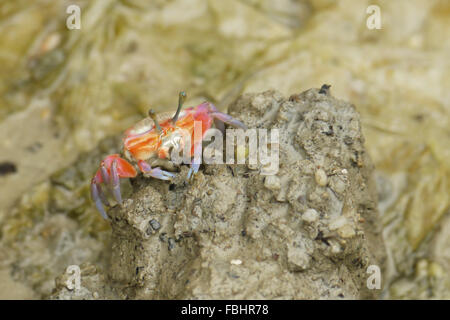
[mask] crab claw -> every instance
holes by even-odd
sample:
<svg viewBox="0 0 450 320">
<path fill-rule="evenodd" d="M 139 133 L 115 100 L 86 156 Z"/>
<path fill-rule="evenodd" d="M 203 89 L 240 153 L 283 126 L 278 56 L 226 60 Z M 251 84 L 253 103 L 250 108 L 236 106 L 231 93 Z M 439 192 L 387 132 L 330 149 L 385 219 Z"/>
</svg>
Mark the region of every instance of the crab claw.
<svg viewBox="0 0 450 320">
<path fill-rule="evenodd" d="M 187 180 L 189 180 L 194 177 L 194 175 L 198 172 L 200 167 L 200 163 L 195 163 L 194 160 L 191 164 L 191 166 L 187 175 Z"/>
<path fill-rule="evenodd" d="M 201 164 L 202 150 L 201 140 L 199 143 L 195 143 L 192 147 L 192 151 L 193 156 L 190 169 L 187 175 L 187 179 L 188 181 L 192 179 L 193 179 L 194 175 L 198 172 Z"/>
<path fill-rule="evenodd" d="M 118 163 L 117 159 L 114 159 L 112 163 L 110 173 L 111 171 L 111 186 L 114 197 L 119 204 L 122 204 L 122 199 L 120 189 L 120 178 L 118 172 Z"/>
<path fill-rule="evenodd" d="M 94 178 L 92 182 L 91 183 L 91 196 L 98 210 L 104 219 L 108 219 L 108 217 L 103 206 L 104 203 L 107 207 L 110 204 L 106 202 L 103 202 L 103 199 L 107 199 L 102 197 L 105 195 L 101 196 L 102 193 L 101 188 L 99 184 L 95 183 Z"/>
<path fill-rule="evenodd" d="M 107 219 L 108 217 L 103 206 L 109 206 L 109 203 L 102 189 L 101 184 L 105 185 L 110 191 L 114 197 L 118 204 L 122 204 L 122 199 L 120 189 L 120 178 L 126 178 L 135 177 L 137 173 L 134 167 L 124 159 L 120 158 L 119 154 L 115 154 L 106 157 L 102 162 L 91 182 L 91 196 L 103 218 Z"/>
<path fill-rule="evenodd" d="M 140 160 L 138 163 L 139 169 L 143 172 L 145 176 L 149 176 L 162 180 L 169 180 L 176 176 L 172 173 L 167 171 L 162 170 L 159 168 L 152 168 L 147 162 Z"/>
</svg>

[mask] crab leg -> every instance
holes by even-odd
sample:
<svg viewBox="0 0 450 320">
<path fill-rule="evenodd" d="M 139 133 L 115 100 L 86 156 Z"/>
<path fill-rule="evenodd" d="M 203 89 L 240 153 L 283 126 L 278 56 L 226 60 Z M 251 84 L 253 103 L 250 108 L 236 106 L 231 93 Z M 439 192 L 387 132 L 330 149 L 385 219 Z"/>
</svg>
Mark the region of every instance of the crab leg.
<svg viewBox="0 0 450 320">
<path fill-rule="evenodd" d="M 190 169 L 187 175 L 187 179 L 190 180 L 199 170 L 201 163 L 202 148 L 201 147 L 201 140 L 199 143 L 195 143 L 193 147 L 193 153 L 194 155 L 192 160 Z"/>
<path fill-rule="evenodd" d="M 218 119 L 219 118 L 214 118 L 214 124 L 216 128 L 222 132 L 222 134 L 225 134 L 225 126 L 224 122 Z M 220 111 L 211 103 L 209 104 L 209 108 L 211 112 L 212 113 L 217 113 Z"/>
<path fill-rule="evenodd" d="M 122 200 L 120 188 L 120 178 L 117 169 L 118 162 L 117 164 L 117 159 L 114 159 L 111 166 L 111 186 L 113 195 L 115 199 L 120 205 L 122 204 Z"/>
<path fill-rule="evenodd" d="M 190 170 L 189 171 L 187 175 L 187 178 L 188 180 L 199 171 L 200 165 L 200 163 L 196 163 L 194 159 L 191 164 Z"/>
<path fill-rule="evenodd" d="M 103 191 L 103 190 L 100 184 L 96 184 L 97 188 L 98 194 L 101 200 L 104 205 L 109 207 L 110 205 L 108 200 L 107 199 L 106 195 Z"/>
<path fill-rule="evenodd" d="M 95 178 L 94 178 L 91 183 L 91 193 L 92 199 L 93 199 L 98 210 L 104 219 L 108 219 L 108 217 L 104 209 L 103 204 L 103 197 L 106 202 L 107 202 L 106 198 L 102 192 L 101 189 L 100 185 L 99 185 L 95 182 Z M 104 205 L 109 205 L 109 203 L 107 204 Z"/>
<path fill-rule="evenodd" d="M 106 157 L 101 163 L 100 167 L 97 171 L 91 182 L 91 196 L 98 210 L 101 214 L 103 218 L 108 219 L 104 206 L 110 206 L 105 193 L 104 193 L 101 185 L 104 184 L 114 197 L 118 204 L 122 204 L 122 200 L 120 188 L 120 178 L 128 178 L 135 177 L 137 173 L 133 166 L 117 154 L 113 154 Z"/>
<path fill-rule="evenodd" d="M 247 128 L 243 123 L 227 114 L 219 111 L 212 103 L 206 102 L 204 103 L 208 110 L 209 115 L 214 119 L 214 123 L 217 129 L 218 129 L 223 132 L 224 132 L 225 126 L 224 128 L 224 123 L 228 124 L 234 127 L 244 129 L 246 130 Z"/>
<path fill-rule="evenodd" d="M 105 185 L 109 186 L 110 184 L 110 176 L 103 162 L 102 161 L 100 168 L 100 172 L 102 179 L 105 184 Z"/>
<path fill-rule="evenodd" d="M 210 113 L 211 118 L 212 116 L 216 121 L 216 119 L 221 121 L 222 122 L 230 125 L 236 128 L 247 129 L 246 125 L 239 121 L 240 120 L 235 119 L 229 115 L 221 112 L 216 111 L 218 112 L 214 112 Z"/>
<path fill-rule="evenodd" d="M 159 168 L 153 168 L 146 162 L 142 160 L 141 160 L 137 162 L 140 169 L 144 174 L 144 175 L 153 177 L 162 180 L 169 180 L 175 176 L 175 174 L 162 170 Z"/>
<path fill-rule="evenodd" d="M 191 164 L 191 167 L 187 175 L 187 179 L 189 180 L 198 172 L 200 165 L 202 161 L 202 149 L 203 135 L 202 128 L 203 124 L 199 121 L 195 121 L 194 124 L 194 141 L 192 145 L 191 154 L 193 156 Z"/>
</svg>

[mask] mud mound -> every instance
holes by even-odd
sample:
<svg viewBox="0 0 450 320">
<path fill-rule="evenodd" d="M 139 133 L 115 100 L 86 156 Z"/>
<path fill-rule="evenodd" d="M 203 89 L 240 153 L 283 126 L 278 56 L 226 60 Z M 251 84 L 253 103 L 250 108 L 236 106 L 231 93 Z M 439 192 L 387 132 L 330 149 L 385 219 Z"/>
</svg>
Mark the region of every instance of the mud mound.
<svg viewBox="0 0 450 320">
<path fill-rule="evenodd" d="M 270 145 L 271 151 L 279 149 L 279 170 L 273 175 L 263 175 L 264 165 L 203 165 L 191 183 L 186 182 L 187 166 L 182 166 L 176 178 L 170 182 L 139 178 L 132 182 L 134 190 L 133 196 L 109 211 L 112 229 L 112 256 L 107 278 L 93 267 L 89 273 L 82 273 L 80 290 L 69 290 L 60 276 L 53 298 L 205 299 L 304 299 L 335 298 L 351 299 L 376 298 L 380 291 L 367 289 L 368 265 L 377 265 L 383 270 L 385 253 L 376 206 L 376 193 L 372 177 L 373 167 L 364 148 L 364 140 L 360 128 L 359 115 L 349 103 L 334 99 L 326 86 L 319 89 L 311 89 L 287 99 L 275 91 L 244 95 L 229 107 L 229 113 L 251 128 L 279 129 L 279 143 Z"/>
</svg>

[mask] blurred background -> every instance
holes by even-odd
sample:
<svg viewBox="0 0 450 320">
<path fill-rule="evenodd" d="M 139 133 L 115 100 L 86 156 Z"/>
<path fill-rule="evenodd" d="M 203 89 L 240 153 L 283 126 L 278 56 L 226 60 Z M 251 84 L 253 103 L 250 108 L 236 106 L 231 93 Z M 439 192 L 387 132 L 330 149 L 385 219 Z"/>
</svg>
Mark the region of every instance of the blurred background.
<svg viewBox="0 0 450 320">
<path fill-rule="evenodd" d="M 69 265 L 90 262 L 104 267 L 108 260 L 109 224 L 101 219 L 89 199 L 89 181 L 103 156 L 120 150 L 120 133 L 145 115 L 150 106 L 158 111 L 176 109 L 178 91 L 187 90 L 189 106 L 207 99 L 223 110 L 242 93 L 277 89 L 287 96 L 327 83 L 335 97 L 353 102 L 360 114 L 367 149 L 375 164 L 381 214 L 388 253 L 388 269 L 383 276 L 385 299 L 407 298 L 411 299 L 450 298 L 450 70 L 450 0 L 277 0 L 91 0 L 87 1 L 23 0 L 0 0 L 0 298 L 38 299 L 48 297 L 54 285 L 54 279 Z M 70 4 L 81 8 L 81 28 L 70 30 L 66 25 Z M 367 24 L 369 4 L 380 7 L 381 29 L 368 29 Z"/>
</svg>

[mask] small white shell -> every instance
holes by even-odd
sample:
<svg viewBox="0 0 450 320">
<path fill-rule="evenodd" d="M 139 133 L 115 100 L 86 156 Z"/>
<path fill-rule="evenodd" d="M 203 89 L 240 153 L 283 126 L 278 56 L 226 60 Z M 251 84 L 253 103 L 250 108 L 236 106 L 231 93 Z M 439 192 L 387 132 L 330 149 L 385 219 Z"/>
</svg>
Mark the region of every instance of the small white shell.
<svg viewBox="0 0 450 320">
<path fill-rule="evenodd" d="M 317 169 L 315 173 L 315 178 L 316 182 L 318 185 L 323 187 L 327 185 L 328 181 L 328 179 L 327 175 L 323 169 Z"/>
</svg>

